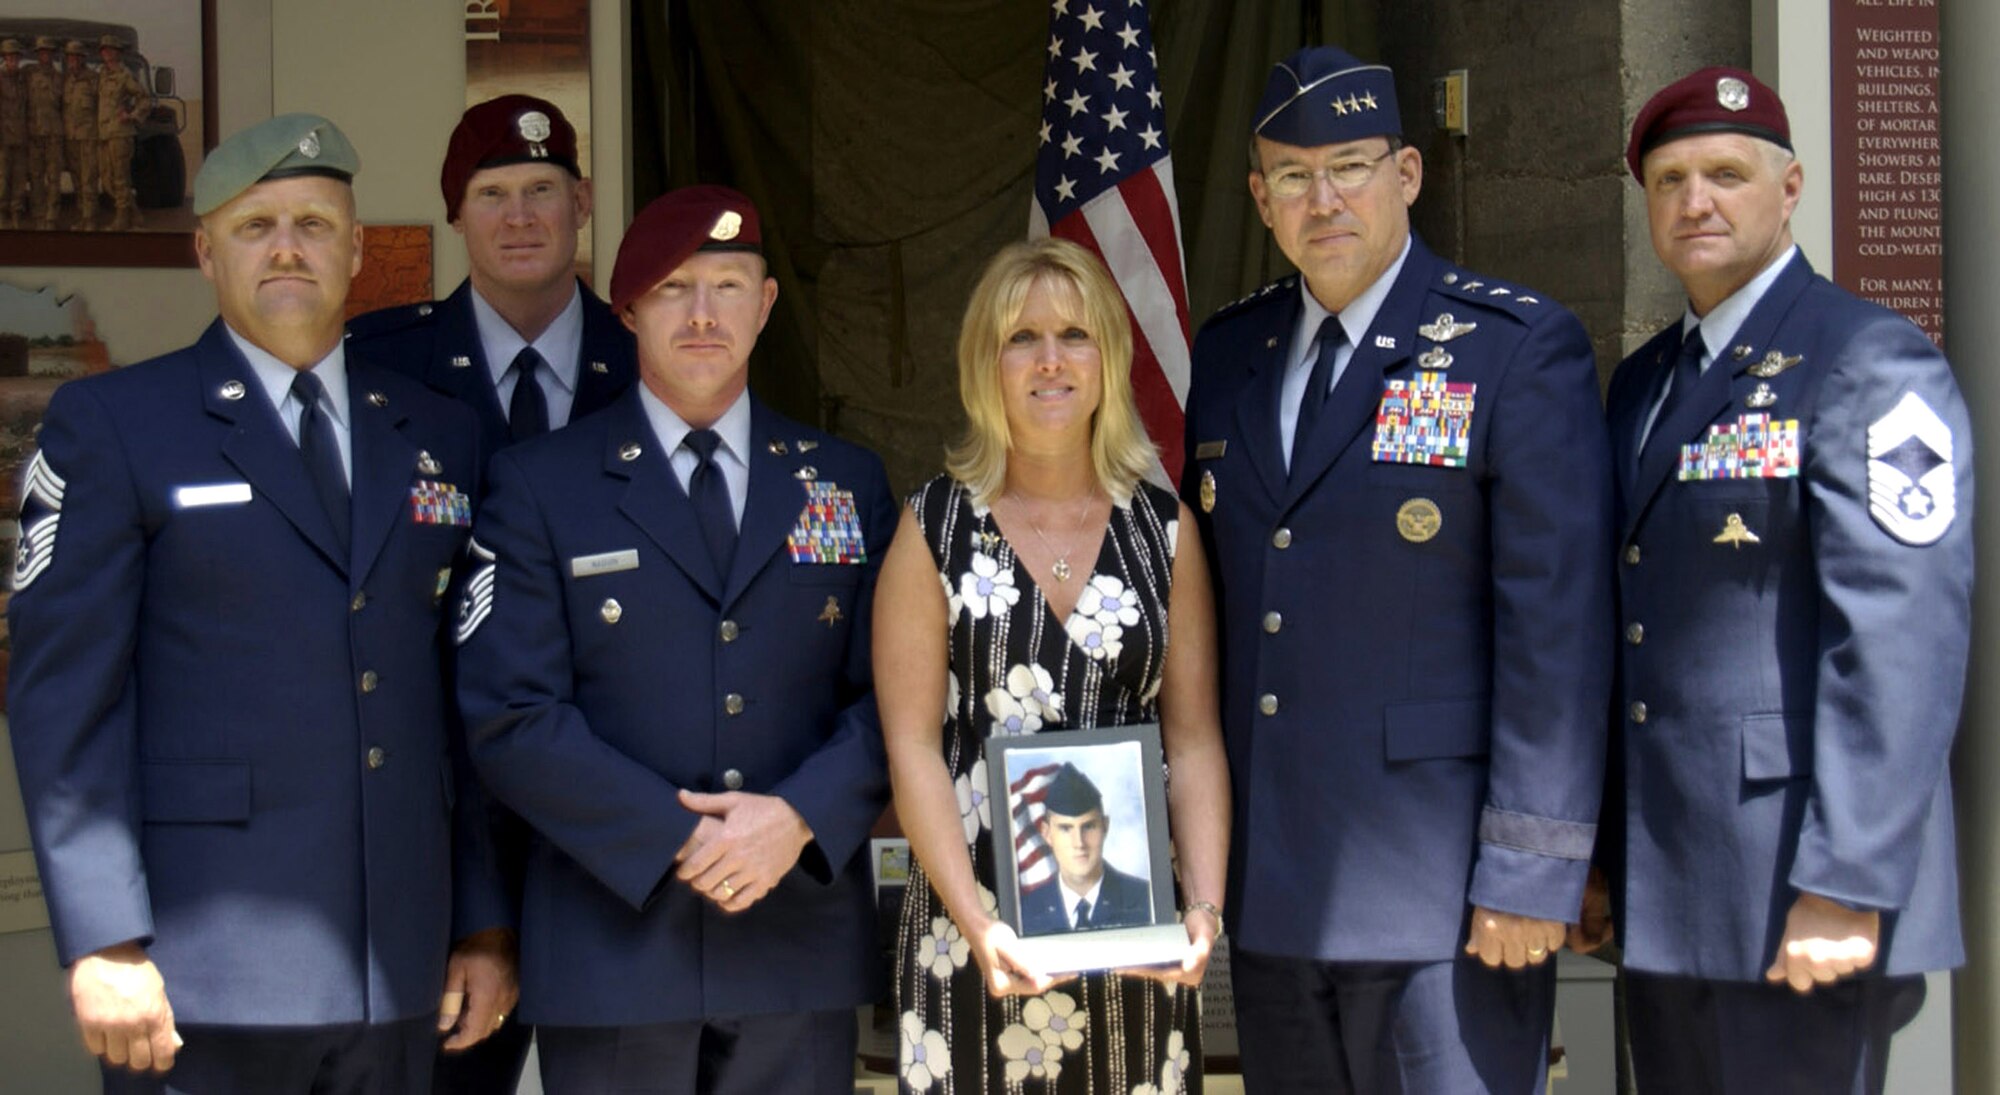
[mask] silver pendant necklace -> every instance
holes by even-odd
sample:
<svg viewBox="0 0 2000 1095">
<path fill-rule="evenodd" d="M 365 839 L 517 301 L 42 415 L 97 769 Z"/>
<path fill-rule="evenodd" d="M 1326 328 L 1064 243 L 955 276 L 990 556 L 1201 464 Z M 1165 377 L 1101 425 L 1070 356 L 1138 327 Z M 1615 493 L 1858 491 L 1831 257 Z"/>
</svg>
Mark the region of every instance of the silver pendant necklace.
<svg viewBox="0 0 2000 1095">
<path fill-rule="evenodd" d="M 1068 582 L 1073 572 L 1068 560 L 1082 531 L 1085 517 L 1095 496 L 1095 490 L 1084 497 L 1079 508 L 1069 544 L 1059 552 L 1029 514 L 1026 505 L 1017 495 L 1007 495 L 1044 547 L 1057 557 L 1050 569 L 1058 583 Z"/>
</svg>

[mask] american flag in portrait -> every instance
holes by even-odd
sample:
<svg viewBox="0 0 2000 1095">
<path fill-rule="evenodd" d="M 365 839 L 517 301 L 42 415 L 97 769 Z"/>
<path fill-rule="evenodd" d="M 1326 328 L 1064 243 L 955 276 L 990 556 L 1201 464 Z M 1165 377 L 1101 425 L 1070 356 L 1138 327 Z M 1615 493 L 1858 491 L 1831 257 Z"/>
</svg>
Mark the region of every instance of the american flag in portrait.
<svg viewBox="0 0 2000 1095">
<path fill-rule="evenodd" d="M 1100 255 L 1123 293 L 1134 323 L 1132 381 L 1139 412 L 1163 460 L 1161 483 L 1177 478 L 1182 460 L 1184 407 L 1190 374 L 1190 330 L 1177 203 L 1165 130 L 1165 116 L 1144 0 L 1054 0 L 1051 12 L 1030 237 L 1052 235 L 1078 243 Z"/>
</svg>

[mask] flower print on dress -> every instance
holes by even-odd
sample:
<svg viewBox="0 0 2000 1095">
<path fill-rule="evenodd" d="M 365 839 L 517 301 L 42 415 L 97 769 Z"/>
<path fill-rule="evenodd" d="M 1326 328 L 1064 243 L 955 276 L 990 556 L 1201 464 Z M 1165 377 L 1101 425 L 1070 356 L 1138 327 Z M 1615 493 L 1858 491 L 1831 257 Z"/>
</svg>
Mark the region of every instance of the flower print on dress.
<svg viewBox="0 0 2000 1095">
<path fill-rule="evenodd" d="M 1007 693 L 1019 701 L 1026 711 L 1045 722 L 1054 723 L 1060 721 L 1062 716 L 1062 695 L 1056 691 L 1053 678 L 1048 670 L 1039 664 L 1016 664 L 1009 669 L 1005 677 Z"/>
<path fill-rule="evenodd" d="M 1168 558 L 1171 561 L 1177 558 L 1178 538 L 1180 523 L 1178 517 L 1168 521 L 1165 526 L 1165 545 Z"/>
<path fill-rule="evenodd" d="M 969 943 L 948 916 L 932 917 L 929 931 L 919 940 L 916 957 L 934 977 L 941 981 L 947 981 L 955 970 L 964 968 L 970 952 Z"/>
<path fill-rule="evenodd" d="M 953 670 L 948 670 L 947 677 L 947 692 L 944 718 L 948 721 L 957 716 L 962 694 L 961 685 L 957 672 Z"/>
<path fill-rule="evenodd" d="M 947 626 L 947 631 L 955 629 L 964 606 L 964 601 L 948 576 L 941 571 L 938 575 L 947 600 L 948 611 Z"/>
<path fill-rule="evenodd" d="M 1102 626 L 1132 627 L 1138 624 L 1140 617 L 1137 592 L 1129 587 L 1116 575 L 1094 574 L 1080 596 L 1075 609 L 1076 614 L 1089 615 Z"/>
<path fill-rule="evenodd" d="M 1028 707 L 1004 688 L 994 688 L 985 695 L 985 705 L 993 720 L 991 736 L 1008 737 L 1035 733 L 1042 728 L 1043 722 L 1039 715 L 1030 711 Z"/>
<path fill-rule="evenodd" d="M 1060 1075 L 1063 1050 L 1059 1045 L 1051 1045 L 1040 1035 L 1021 1023 L 1015 1023 L 1005 1027 L 996 1040 L 996 1046 L 1005 1061 L 1003 1072 L 1007 1083 L 1020 1083 L 1031 1078 L 1053 1080 Z"/>
<path fill-rule="evenodd" d="M 969 845 L 974 843 L 982 832 L 991 828 L 991 808 L 986 762 L 983 757 L 976 760 L 970 772 L 955 778 L 954 788 L 958 802 L 965 839 Z"/>
<path fill-rule="evenodd" d="M 1062 992 L 1052 991 L 1027 1001 L 1022 1007 L 1022 1020 L 1030 1030 L 1035 1031 L 1051 1046 L 1067 1051 L 1074 1051 L 1081 1047 L 1088 1022 L 1088 1011 L 1078 1008 L 1075 998 Z"/>
<path fill-rule="evenodd" d="M 1161 1095 L 1182 1095 L 1186 1089 L 1186 1079 L 1191 1063 L 1191 1055 L 1186 1046 L 1184 1033 L 1177 1030 L 1170 1033 L 1167 1041 L 1165 1058 L 1160 1067 L 1158 1090 Z"/>
<path fill-rule="evenodd" d="M 1116 624 L 1102 625 L 1097 619 L 1082 612 L 1080 604 L 1079 611 L 1070 616 L 1066 629 L 1072 641 L 1090 657 L 1095 660 L 1115 659 L 1122 648 L 1123 628 Z"/>
<path fill-rule="evenodd" d="M 972 554 L 971 569 L 960 576 L 959 591 L 965 610 L 976 620 L 1003 615 L 1020 600 L 1021 592 L 1017 587 L 1011 570 L 1003 569 L 993 557 L 975 550 Z"/>
<path fill-rule="evenodd" d="M 911 1090 L 925 1091 L 949 1073 L 951 1068 L 949 1047 L 941 1033 L 926 1029 L 920 1017 L 913 1011 L 906 1011 L 901 1015 L 900 1062 L 901 1077 Z"/>
</svg>

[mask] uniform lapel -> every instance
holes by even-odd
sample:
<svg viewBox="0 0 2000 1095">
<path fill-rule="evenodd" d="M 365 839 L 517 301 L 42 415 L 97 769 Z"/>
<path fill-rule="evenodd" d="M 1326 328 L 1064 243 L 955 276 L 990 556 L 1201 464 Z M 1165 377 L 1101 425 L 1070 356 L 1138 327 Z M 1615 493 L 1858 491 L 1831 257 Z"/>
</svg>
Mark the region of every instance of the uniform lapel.
<svg viewBox="0 0 2000 1095">
<path fill-rule="evenodd" d="M 302 456 L 250 366 L 238 352 L 218 318 L 198 342 L 200 383 L 207 412 L 233 426 L 222 442 L 222 455 L 265 497 L 333 567 L 345 573 L 348 551 L 336 540 L 332 526 L 315 493 Z"/>
<path fill-rule="evenodd" d="M 640 404 L 636 386 L 607 412 L 616 418 L 608 432 L 603 466 L 607 475 L 628 481 L 618 508 L 671 559 L 708 598 L 720 603 L 721 584 L 700 531 L 696 514 Z M 625 455 L 635 447 L 638 454 L 630 460 Z"/>
<path fill-rule="evenodd" d="M 1294 504 L 1332 465 L 1374 417 L 1382 388 L 1382 376 L 1407 361 L 1435 260 L 1414 236 L 1408 257 L 1368 331 L 1361 336 L 1320 417 L 1315 433 L 1300 451 L 1296 444 L 1285 498 L 1287 507 Z"/>
<path fill-rule="evenodd" d="M 1278 412 L 1289 341 L 1297 327 L 1298 311 L 1294 285 L 1292 307 L 1283 310 L 1287 324 L 1283 334 L 1276 336 L 1265 335 L 1265 341 L 1251 345 L 1245 353 L 1250 374 L 1239 394 L 1236 410 L 1237 440 L 1249 454 L 1250 461 L 1270 498 L 1277 500 L 1285 495 L 1286 473 L 1281 446 Z"/>
<path fill-rule="evenodd" d="M 750 453 L 746 454 L 749 471 L 746 504 L 732 570 L 724 589 L 724 608 L 738 597 L 778 549 L 785 545 L 805 503 L 805 493 L 798 474 L 810 461 L 789 451 L 780 456 L 772 442 L 782 440 L 782 421 L 753 397 L 751 401 Z"/>
<path fill-rule="evenodd" d="M 352 447 L 353 581 L 357 584 L 364 579 L 396 524 L 403 519 L 412 476 L 419 458 L 417 447 L 398 429 L 407 417 L 407 411 L 368 387 L 372 368 L 351 358 L 348 363 L 350 422 Z M 437 478 L 460 473 L 471 469 L 443 469 Z"/>
<path fill-rule="evenodd" d="M 468 279 L 449 297 L 438 305 L 442 311 L 430 360 L 425 363 L 424 379 L 427 384 L 475 410 L 480 420 L 483 438 L 498 439 L 489 447 L 482 447 L 486 452 L 505 444 L 511 436 L 505 414 L 499 403 L 474 316 L 471 295 L 473 290 Z M 464 366 L 454 363 L 464 359 Z"/>
<path fill-rule="evenodd" d="M 1670 370 L 1681 327 L 1677 322 L 1653 338 L 1633 357 L 1632 375 L 1626 382 L 1628 395 L 1608 409 L 1609 425 L 1612 432 L 1617 477 L 1629 510 L 1636 497 L 1640 434 L 1651 408 L 1661 395 L 1666 373 Z"/>
<path fill-rule="evenodd" d="M 1626 533 L 1630 532 L 1678 463 L 1680 444 L 1698 441 L 1710 423 L 1730 406 L 1735 378 L 1759 362 L 1781 321 L 1812 279 L 1812 270 L 1801 252 L 1792 260 L 1747 317 L 1729 347 L 1711 347 L 1712 360 L 1692 398 L 1682 403 L 1672 416 L 1655 423 L 1652 433 L 1661 443 L 1644 447 L 1634 482 Z M 1647 411 L 1658 394 L 1657 384 L 1648 393 Z M 1746 351 L 1739 355 L 1735 351 L 1739 345 Z"/>
<path fill-rule="evenodd" d="M 583 335 L 575 397 L 570 416 L 571 422 L 609 405 L 632 380 L 626 363 L 633 355 L 626 344 L 630 336 L 608 307 L 586 288 L 580 287 L 583 304 Z"/>
</svg>

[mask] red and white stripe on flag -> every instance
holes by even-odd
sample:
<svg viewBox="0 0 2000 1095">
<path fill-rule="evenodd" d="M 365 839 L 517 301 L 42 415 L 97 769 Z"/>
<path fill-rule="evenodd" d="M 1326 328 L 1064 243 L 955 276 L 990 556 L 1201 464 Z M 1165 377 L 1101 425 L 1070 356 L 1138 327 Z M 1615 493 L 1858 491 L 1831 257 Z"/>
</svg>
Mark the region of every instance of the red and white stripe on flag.
<svg viewBox="0 0 2000 1095">
<path fill-rule="evenodd" d="M 1160 452 L 1159 482 L 1172 483 L 1182 465 L 1184 408 L 1190 373 L 1190 332 L 1180 227 L 1160 91 L 1145 4 L 1090 0 L 1053 0 L 1030 236 L 1052 235 L 1079 243 L 1101 257 L 1124 295 L 1133 326 L 1132 382 L 1140 415 Z"/>
<path fill-rule="evenodd" d="M 1060 769 L 1060 764 L 1047 764 L 1029 770 L 1009 785 L 1009 810 L 1015 835 L 1016 870 L 1020 891 L 1032 890 L 1055 876 L 1051 851 L 1035 826 L 1046 809 L 1043 804 L 1048 784 Z"/>
</svg>

